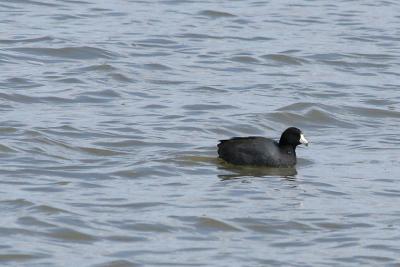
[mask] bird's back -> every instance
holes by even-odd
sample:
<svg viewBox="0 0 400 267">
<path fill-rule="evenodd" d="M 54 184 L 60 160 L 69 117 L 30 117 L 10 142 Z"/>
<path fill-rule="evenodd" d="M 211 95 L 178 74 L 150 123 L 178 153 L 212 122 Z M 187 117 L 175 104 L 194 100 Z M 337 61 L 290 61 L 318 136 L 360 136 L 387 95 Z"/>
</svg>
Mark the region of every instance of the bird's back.
<svg viewBox="0 0 400 267">
<path fill-rule="evenodd" d="M 273 140 L 267 138 L 261 137 L 252 137 L 235 137 L 231 139 L 225 140 L 220 140 L 220 143 L 218 145 L 218 151 L 219 157 L 230 163 L 242 165 L 253 165 L 276 166 L 281 166 L 281 152 L 277 142 Z"/>
</svg>

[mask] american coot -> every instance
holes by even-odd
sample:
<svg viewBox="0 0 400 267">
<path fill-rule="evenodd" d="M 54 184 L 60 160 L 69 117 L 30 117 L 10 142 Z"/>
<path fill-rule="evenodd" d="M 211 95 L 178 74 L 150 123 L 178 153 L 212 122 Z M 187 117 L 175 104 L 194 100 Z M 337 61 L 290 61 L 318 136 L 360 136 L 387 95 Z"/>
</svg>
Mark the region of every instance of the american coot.
<svg viewBox="0 0 400 267">
<path fill-rule="evenodd" d="M 271 139 L 260 137 L 250 136 L 252 137 L 236 137 L 226 140 L 220 140 L 218 147 L 218 151 L 219 157 L 232 164 L 245 165 L 253 165 L 275 167 L 288 167 L 296 165 L 296 155 L 295 150 L 298 144 L 302 144 L 309 145 L 303 134 L 298 128 L 290 127 L 283 132 L 279 141 L 279 143 Z"/>
</svg>

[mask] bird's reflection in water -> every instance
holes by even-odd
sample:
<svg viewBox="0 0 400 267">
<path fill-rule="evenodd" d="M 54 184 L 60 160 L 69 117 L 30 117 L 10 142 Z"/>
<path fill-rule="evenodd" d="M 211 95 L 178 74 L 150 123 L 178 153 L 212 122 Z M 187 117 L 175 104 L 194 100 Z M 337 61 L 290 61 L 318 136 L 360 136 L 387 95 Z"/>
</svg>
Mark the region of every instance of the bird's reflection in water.
<svg viewBox="0 0 400 267">
<path fill-rule="evenodd" d="M 221 174 L 217 176 L 222 180 L 226 180 L 235 179 L 257 177 L 276 176 L 282 177 L 289 181 L 294 181 L 297 173 L 296 168 L 292 167 L 282 168 L 262 167 L 258 166 L 242 166 L 230 164 L 219 158 L 206 156 L 185 156 L 183 157 L 177 158 L 179 163 L 184 165 L 191 164 L 198 165 L 201 163 L 216 165 L 218 169 L 229 172 L 230 173 L 225 174 Z"/>
<path fill-rule="evenodd" d="M 294 167 L 276 168 L 267 167 L 253 166 L 239 166 L 227 163 L 221 160 L 218 165 L 218 169 L 231 172 L 228 174 L 222 174 L 217 176 L 222 180 L 226 180 L 243 178 L 256 177 L 275 176 L 279 176 L 283 177 L 288 180 L 294 180 L 297 173 L 296 169 Z"/>
</svg>

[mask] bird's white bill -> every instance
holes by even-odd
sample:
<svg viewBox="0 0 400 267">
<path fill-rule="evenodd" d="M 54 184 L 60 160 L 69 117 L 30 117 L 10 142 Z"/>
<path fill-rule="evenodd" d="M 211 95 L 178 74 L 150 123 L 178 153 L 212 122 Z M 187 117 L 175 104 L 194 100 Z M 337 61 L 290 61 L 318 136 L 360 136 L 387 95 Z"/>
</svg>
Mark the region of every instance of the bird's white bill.
<svg viewBox="0 0 400 267">
<path fill-rule="evenodd" d="M 300 143 L 305 145 L 308 146 L 308 142 L 309 143 L 306 138 L 305 138 L 303 134 L 300 134 L 300 140 L 299 141 Z"/>
</svg>

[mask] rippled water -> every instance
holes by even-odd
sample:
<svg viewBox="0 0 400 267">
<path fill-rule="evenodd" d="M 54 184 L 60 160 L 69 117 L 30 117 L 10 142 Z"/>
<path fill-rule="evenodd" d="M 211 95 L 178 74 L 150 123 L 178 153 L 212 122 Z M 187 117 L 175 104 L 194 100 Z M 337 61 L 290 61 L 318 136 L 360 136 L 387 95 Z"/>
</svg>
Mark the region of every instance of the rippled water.
<svg viewBox="0 0 400 267">
<path fill-rule="evenodd" d="M 0 127 L 1 186 L 0 199 L 1 266 L 292 266 L 400 266 L 399 158 L 400 147 L 399 42 L 400 3 L 394 1 L 183 1 L 179 0 L 151 1 L 88 1 L 0 0 L 0 108 L 2 116 Z M 218 160 L 216 154 L 217 140 L 234 136 L 257 135 L 276 137 L 288 126 L 300 127 L 312 143 L 307 149 L 298 148 L 299 163 L 295 169 L 272 169 L 229 166 Z"/>
</svg>

